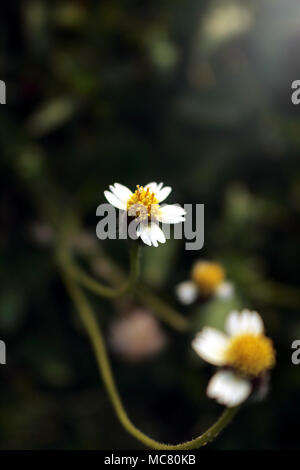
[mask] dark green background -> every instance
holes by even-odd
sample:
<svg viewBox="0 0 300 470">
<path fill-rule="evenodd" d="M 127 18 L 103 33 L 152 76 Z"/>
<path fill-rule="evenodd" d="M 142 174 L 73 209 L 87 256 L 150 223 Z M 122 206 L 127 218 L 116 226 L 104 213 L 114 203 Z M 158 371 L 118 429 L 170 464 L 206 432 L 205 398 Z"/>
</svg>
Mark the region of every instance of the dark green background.
<svg viewBox="0 0 300 470">
<path fill-rule="evenodd" d="M 123 431 L 113 412 L 98 375 L 94 357 L 61 282 L 53 258 L 51 224 L 53 210 L 61 221 L 70 207 L 81 216 L 86 229 L 95 237 L 96 207 L 104 201 L 103 192 L 115 180 L 132 188 L 156 179 L 174 187 L 169 202 L 205 203 L 205 246 L 201 252 L 185 252 L 182 241 L 144 250 L 144 281 L 195 323 L 195 330 L 207 322 L 222 327 L 225 315 L 235 305 L 259 310 L 277 349 L 277 367 L 273 370 L 270 394 L 264 402 L 244 406 L 231 426 L 211 445 L 211 449 L 294 449 L 299 447 L 300 388 L 300 367 L 291 365 L 291 341 L 300 338 L 299 248 L 300 172 L 300 108 L 291 104 L 291 82 L 300 78 L 299 43 L 300 6 L 298 0 L 250 1 L 156 0 L 58 1 L 26 0 L 1 3 L 0 26 L 0 78 L 7 83 L 7 104 L 0 109 L 1 198 L 0 207 L 0 337 L 7 345 L 7 366 L 1 366 L 0 407 L 0 448 L 5 449 L 137 449 L 140 445 Z M 218 415 L 222 408 L 205 397 L 205 386 L 214 369 L 203 364 L 190 350 L 191 335 L 181 335 L 163 324 L 169 345 L 157 356 L 133 365 L 112 354 L 113 369 L 129 415 L 140 428 L 155 438 L 171 442 L 189 439 L 206 428 Z M 222 261 L 236 288 L 236 296 L 229 304 L 213 301 L 187 309 L 175 303 L 174 285 L 188 277 L 192 263 L 200 257 Z M 105 331 L 125 306 L 90 297 Z M 120 241 L 109 241 L 98 245 L 126 269 L 127 263 L 126 245 Z"/>
</svg>

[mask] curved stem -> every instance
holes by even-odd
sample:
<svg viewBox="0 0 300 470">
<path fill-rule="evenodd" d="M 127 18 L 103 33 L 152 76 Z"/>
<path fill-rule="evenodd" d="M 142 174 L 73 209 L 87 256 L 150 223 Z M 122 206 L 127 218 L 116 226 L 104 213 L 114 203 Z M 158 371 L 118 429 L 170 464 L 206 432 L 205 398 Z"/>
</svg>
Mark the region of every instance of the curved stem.
<svg viewBox="0 0 300 470">
<path fill-rule="evenodd" d="M 124 281 L 125 275 L 121 274 L 116 281 L 119 283 L 123 283 L 121 287 L 112 287 L 104 286 L 78 266 L 75 263 L 71 256 L 70 249 L 67 242 L 70 229 L 74 224 L 66 220 L 61 230 L 56 251 L 56 257 L 59 265 L 68 271 L 69 275 L 87 289 L 99 296 L 112 299 L 120 297 L 132 290 L 140 301 L 144 304 L 148 305 L 159 318 L 177 331 L 187 331 L 190 326 L 189 320 L 150 291 L 145 287 L 139 284 L 138 288 L 134 289 L 135 284 L 139 277 L 140 271 L 140 248 L 137 243 L 133 244 L 130 254 L 130 272 L 128 282 Z"/>
<path fill-rule="evenodd" d="M 174 445 L 161 443 L 149 437 L 137 428 L 130 420 L 124 408 L 113 377 L 109 360 L 103 336 L 92 310 L 83 292 L 68 274 L 68 271 L 62 271 L 63 278 L 71 298 L 75 304 L 84 326 L 89 337 L 95 353 L 100 373 L 119 421 L 127 431 L 139 441 L 149 448 L 161 450 L 184 450 L 195 449 L 203 446 L 214 439 L 229 423 L 237 411 L 238 407 L 226 409 L 216 423 L 211 426 L 206 432 L 192 440 L 182 443 Z"/>
<path fill-rule="evenodd" d="M 149 306 L 152 310 L 154 314 L 167 324 L 176 330 L 181 332 L 186 331 L 190 328 L 190 321 L 154 294 L 144 286 L 140 284 L 136 287 L 134 287 L 139 276 L 139 254 L 133 247 L 133 251 L 131 251 L 131 271 L 129 281 L 124 283 L 121 288 L 106 287 L 99 282 L 80 268 L 69 258 L 64 257 L 63 262 L 64 268 L 67 268 L 69 273 L 77 282 L 90 291 L 102 297 L 112 298 L 116 298 L 126 294 L 128 291 L 133 290 L 137 298 L 144 304 Z"/>
<path fill-rule="evenodd" d="M 189 319 L 182 315 L 169 305 L 154 294 L 148 289 L 144 286 L 139 285 L 135 290 L 136 295 L 139 299 L 142 302 L 150 308 L 156 316 L 169 325 L 175 329 L 181 332 L 187 331 L 191 326 Z"/>
<path fill-rule="evenodd" d="M 75 279 L 86 288 L 103 297 L 110 298 L 117 298 L 122 296 L 131 290 L 132 290 L 139 277 L 140 271 L 140 246 L 136 243 L 132 245 L 130 253 L 130 272 L 128 281 L 124 283 L 124 285 L 118 288 L 115 288 L 104 286 L 87 274 L 74 263 L 66 247 L 60 250 L 60 254 L 58 257 L 64 268 L 68 270 L 69 275 Z"/>
</svg>

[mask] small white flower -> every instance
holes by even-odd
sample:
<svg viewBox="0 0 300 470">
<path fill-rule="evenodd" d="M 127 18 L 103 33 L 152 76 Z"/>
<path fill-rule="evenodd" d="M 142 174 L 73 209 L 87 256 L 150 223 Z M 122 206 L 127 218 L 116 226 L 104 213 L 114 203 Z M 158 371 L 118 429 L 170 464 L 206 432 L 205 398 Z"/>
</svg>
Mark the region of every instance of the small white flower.
<svg viewBox="0 0 300 470">
<path fill-rule="evenodd" d="M 209 363 L 223 368 L 216 373 L 210 381 L 207 390 L 208 397 L 216 399 L 219 403 L 229 407 L 233 407 L 238 405 L 248 398 L 252 390 L 252 382 L 254 378 L 262 377 L 275 363 L 275 352 L 271 340 L 264 335 L 264 329 L 263 322 L 259 314 L 256 312 L 244 310 L 240 313 L 235 311 L 229 314 L 226 324 L 227 335 L 213 328 L 207 327 L 202 330 L 196 337 L 192 343 L 193 348 L 199 356 Z"/>
<path fill-rule="evenodd" d="M 187 306 L 196 300 L 198 296 L 205 298 L 210 298 L 214 297 L 225 300 L 229 300 L 234 295 L 234 287 L 232 283 L 225 280 L 225 271 L 223 267 L 220 263 L 209 261 L 205 261 L 201 260 L 196 262 L 193 266 L 191 273 L 191 280 L 180 283 L 175 289 L 176 294 L 180 302 Z"/>
<path fill-rule="evenodd" d="M 121 210 L 127 211 L 128 215 L 136 218 L 140 222 L 137 228 L 137 235 L 146 245 L 158 247 L 158 242 L 165 243 L 166 239 L 162 230 L 159 226 L 159 223 L 174 224 L 184 222 L 186 212 L 182 207 L 175 205 L 170 205 L 160 206 L 160 203 L 164 201 L 171 192 L 172 188 L 163 186 L 163 183 L 158 183 L 153 182 L 148 184 L 144 187 L 140 186 L 133 192 L 128 188 L 118 183 L 109 186 L 110 191 L 105 191 L 104 194 L 109 203 Z"/>
</svg>

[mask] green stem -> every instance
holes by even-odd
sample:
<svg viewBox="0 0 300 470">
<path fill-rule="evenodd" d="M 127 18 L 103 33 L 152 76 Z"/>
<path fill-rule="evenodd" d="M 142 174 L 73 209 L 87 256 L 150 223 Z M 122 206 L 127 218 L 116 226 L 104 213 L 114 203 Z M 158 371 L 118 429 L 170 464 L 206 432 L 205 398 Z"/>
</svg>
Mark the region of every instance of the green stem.
<svg viewBox="0 0 300 470">
<path fill-rule="evenodd" d="M 149 437 L 137 428 L 130 420 L 124 408 L 114 380 L 103 336 L 92 310 L 83 292 L 68 274 L 68 271 L 63 270 L 62 273 L 64 281 L 71 297 L 77 309 L 86 331 L 89 337 L 95 353 L 100 373 L 117 416 L 120 422 L 127 431 L 139 441 L 149 448 L 161 450 L 184 450 L 195 449 L 203 446 L 214 439 L 230 422 L 237 411 L 238 407 L 226 409 L 216 423 L 211 426 L 206 432 L 192 440 L 179 444 L 173 445 L 161 443 Z"/>
<path fill-rule="evenodd" d="M 139 277 L 139 272 L 140 268 L 138 247 L 133 246 L 131 252 L 131 272 L 129 282 L 125 282 L 121 288 L 115 287 L 108 287 L 104 286 L 91 276 L 77 266 L 70 257 L 60 256 L 63 266 L 68 269 L 70 275 L 85 288 L 94 293 L 102 297 L 115 298 L 120 297 L 125 294 L 130 290 L 134 290 L 134 292 L 139 301 L 150 308 L 157 317 L 176 330 L 180 332 L 186 331 L 190 328 L 190 324 L 189 320 L 174 309 L 144 286 L 140 284 L 135 287 L 136 282 Z M 115 284 L 124 282 L 125 275 L 122 274 L 113 280 Z"/>
<path fill-rule="evenodd" d="M 66 247 L 60 250 L 60 254 L 58 257 L 61 265 L 68 270 L 69 275 L 76 279 L 80 284 L 102 297 L 111 298 L 111 299 L 120 297 L 132 290 L 138 279 L 140 274 L 140 246 L 136 243 L 132 245 L 130 253 L 130 272 L 128 281 L 124 283 L 122 287 L 115 288 L 104 286 L 87 274 L 73 262 L 71 256 Z"/>
<path fill-rule="evenodd" d="M 157 317 L 175 329 L 181 332 L 187 331 L 191 327 L 189 320 L 174 309 L 154 294 L 144 286 L 139 285 L 135 290 L 137 297 L 155 313 Z"/>
</svg>

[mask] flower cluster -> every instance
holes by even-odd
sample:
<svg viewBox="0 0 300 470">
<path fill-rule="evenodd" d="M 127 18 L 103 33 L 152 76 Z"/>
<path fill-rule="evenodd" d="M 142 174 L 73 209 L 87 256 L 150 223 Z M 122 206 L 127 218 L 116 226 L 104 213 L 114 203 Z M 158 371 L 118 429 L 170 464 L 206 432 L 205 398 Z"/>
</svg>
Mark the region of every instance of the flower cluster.
<svg viewBox="0 0 300 470">
<path fill-rule="evenodd" d="M 265 336 L 263 321 L 257 312 L 246 310 L 239 312 L 234 311 L 229 314 L 226 324 L 226 334 L 213 328 L 207 327 L 197 334 L 192 343 L 192 347 L 201 358 L 219 368 L 208 384 L 207 395 L 226 407 L 234 407 L 240 404 L 248 398 L 256 387 L 264 383 L 269 371 L 275 364 L 275 351 L 271 340 Z M 164 187 L 162 183 L 151 182 L 145 186 L 137 186 L 134 192 L 122 185 L 117 183 L 109 187 L 111 191 L 105 191 L 105 196 L 109 203 L 123 211 L 131 218 L 137 221 L 136 234 L 146 245 L 158 247 L 158 242 L 165 243 L 166 238 L 158 223 L 174 224 L 184 222 L 186 211 L 178 205 L 161 205 L 171 192 L 171 187 Z M 231 297 L 233 290 L 232 284 L 226 280 L 225 270 L 219 263 L 207 261 L 197 261 L 191 271 L 190 279 L 178 285 L 176 291 L 178 298 L 186 305 L 195 301 L 197 297 L 208 298 L 214 296 L 225 298 Z M 124 346 L 124 336 L 129 337 L 129 344 L 132 340 L 130 333 L 133 324 L 141 328 L 138 333 L 141 337 L 136 350 L 131 348 L 130 353 L 133 357 L 146 349 L 152 351 L 154 345 L 145 344 L 148 331 L 152 323 L 144 318 L 136 325 L 136 317 L 133 323 L 123 322 L 115 328 L 121 341 L 117 340 L 120 351 Z M 161 339 L 158 335 L 159 343 L 161 347 Z M 141 336 L 142 331 L 146 336 Z"/>
</svg>

